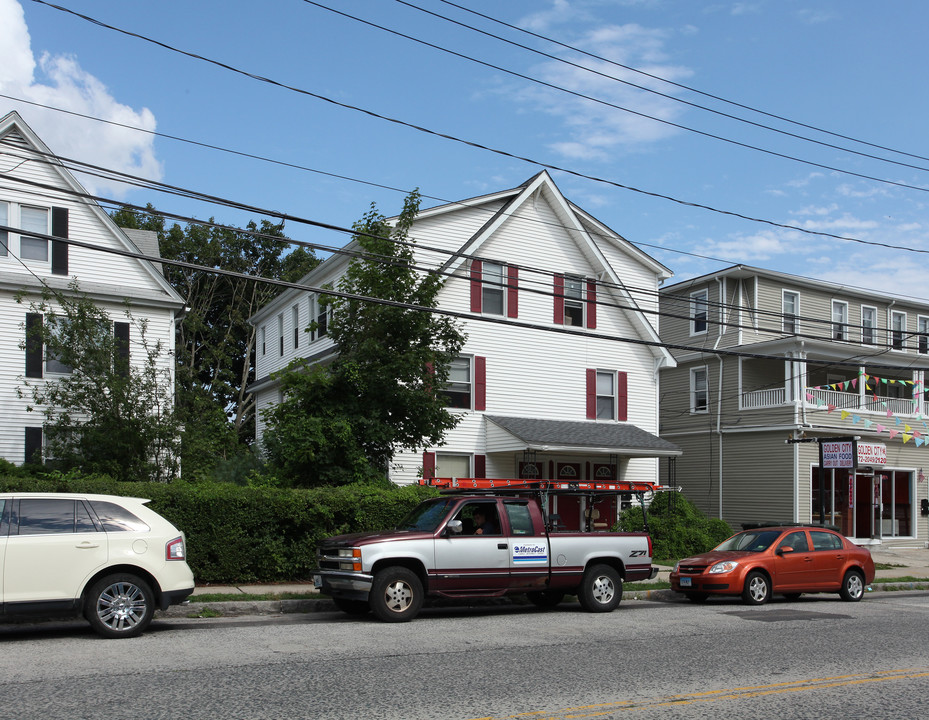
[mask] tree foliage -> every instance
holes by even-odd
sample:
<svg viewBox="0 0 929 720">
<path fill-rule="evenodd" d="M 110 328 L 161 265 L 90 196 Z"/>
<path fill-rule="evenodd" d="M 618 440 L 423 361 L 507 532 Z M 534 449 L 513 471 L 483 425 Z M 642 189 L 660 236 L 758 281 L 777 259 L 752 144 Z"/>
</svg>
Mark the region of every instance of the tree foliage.
<svg viewBox="0 0 929 720">
<path fill-rule="evenodd" d="M 268 424 L 262 444 L 274 472 L 291 483 L 306 486 L 343 483 L 384 477 L 395 450 L 441 444 L 444 433 L 456 425 L 458 418 L 447 411 L 446 400 L 440 391 L 447 379 L 450 363 L 459 353 L 465 338 L 457 324 L 449 318 L 409 307 L 435 308 L 442 281 L 438 274 L 418 272 L 414 267 L 413 241 L 408 234 L 419 208 L 419 195 L 415 191 L 405 201 L 402 213 L 393 225 L 373 206 L 354 227 L 353 245 L 363 254 L 352 261 L 336 287 L 342 294 L 323 298 L 333 311 L 329 329 L 339 354 L 328 366 L 310 365 L 300 360 L 278 375 L 284 400 L 263 415 Z M 372 302 L 363 298 L 379 298 L 387 303 Z"/>
<path fill-rule="evenodd" d="M 64 469 L 76 469 L 88 473 L 102 473 L 121 481 L 138 480 L 168 481 L 176 476 L 178 471 L 180 426 L 173 407 L 172 359 L 159 341 L 152 342 L 147 335 L 147 321 L 135 318 L 128 303 L 123 313 L 130 326 L 132 361 L 127 360 L 114 333 L 112 319 L 82 293 L 76 281 L 70 285 L 71 295 L 44 293 L 40 301 L 30 303 L 30 312 L 43 314 L 43 324 L 31 329 L 27 340 L 44 344 L 46 358 L 52 358 L 71 371 L 56 377 L 24 381 L 17 393 L 33 402 L 28 409 L 44 414 L 45 452 L 47 461 Z"/>
<path fill-rule="evenodd" d="M 178 411 L 185 422 L 183 457 L 185 477 L 198 476 L 208 472 L 217 458 L 228 458 L 240 453 L 254 439 L 255 403 L 247 388 L 255 379 L 252 359 L 257 334 L 247 319 L 280 290 L 267 283 L 200 270 L 164 264 L 165 277 L 185 301 L 187 308 L 177 328 L 176 346 Z M 176 223 L 167 228 L 163 217 L 154 214 L 151 204 L 145 214 L 123 209 L 113 213 L 113 218 L 121 227 L 156 231 L 162 257 L 220 270 L 290 281 L 297 281 L 319 263 L 313 252 L 299 247 L 292 251 L 281 226 L 262 219 L 260 225 L 249 221 L 246 232 L 192 223 L 182 227 Z"/>
</svg>

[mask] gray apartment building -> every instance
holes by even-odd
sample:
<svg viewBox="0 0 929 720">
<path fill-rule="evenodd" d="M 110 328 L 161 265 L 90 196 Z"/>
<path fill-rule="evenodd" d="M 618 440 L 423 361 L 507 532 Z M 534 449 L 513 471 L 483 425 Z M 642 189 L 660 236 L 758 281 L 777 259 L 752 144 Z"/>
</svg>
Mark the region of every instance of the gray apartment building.
<svg viewBox="0 0 929 720">
<path fill-rule="evenodd" d="M 861 544 L 881 543 L 887 546 L 926 547 L 929 540 L 929 496 L 925 472 L 929 455 L 929 303 L 893 297 L 803 277 L 739 265 L 660 289 L 661 339 L 670 345 L 678 365 L 660 371 L 660 436 L 684 450 L 672 466 L 662 466 L 662 481 L 676 483 L 703 511 L 738 528 L 742 523 L 776 521 L 831 524 Z M 823 440 L 832 442 L 824 448 L 852 449 L 853 462 L 837 461 L 828 453 L 822 468 L 820 453 Z"/>
</svg>

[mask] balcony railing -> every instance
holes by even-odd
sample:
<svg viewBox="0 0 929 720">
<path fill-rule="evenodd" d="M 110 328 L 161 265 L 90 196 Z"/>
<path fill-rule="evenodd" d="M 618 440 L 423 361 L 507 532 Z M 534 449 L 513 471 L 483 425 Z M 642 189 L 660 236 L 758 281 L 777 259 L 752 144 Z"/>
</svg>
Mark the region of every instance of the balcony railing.
<svg viewBox="0 0 929 720">
<path fill-rule="evenodd" d="M 810 387 L 805 390 L 807 402 L 814 405 L 830 405 L 841 410 L 854 410 L 886 414 L 889 410 L 892 415 L 912 415 L 917 413 L 919 408 L 912 398 L 898 398 L 867 395 L 863 396 L 858 394 Z"/>
<path fill-rule="evenodd" d="M 889 411 L 892 415 L 914 415 L 920 410 L 911 398 L 876 397 L 872 395 L 861 396 L 857 393 L 853 393 L 809 387 L 805 389 L 805 398 L 808 405 L 820 407 L 830 405 L 839 410 L 851 410 L 885 414 Z M 741 393 L 741 409 L 746 410 L 769 408 L 783 405 L 786 401 L 786 390 L 782 387 Z"/>
<path fill-rule="evenodd" d="M 742 409 L 754 409 L 771 407 L 784 404 L 786 395 L 785 388 L 777 388 L 753 391 L 743 393 L 741 397 L 741 405 Z"/>
</svg>

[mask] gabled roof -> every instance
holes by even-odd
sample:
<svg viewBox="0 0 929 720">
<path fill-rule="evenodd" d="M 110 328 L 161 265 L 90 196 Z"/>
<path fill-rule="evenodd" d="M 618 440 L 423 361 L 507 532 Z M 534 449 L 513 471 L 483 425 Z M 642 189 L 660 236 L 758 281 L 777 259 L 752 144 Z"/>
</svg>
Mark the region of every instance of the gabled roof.
<svg viewBox="0 0 929 720">
<path fill-rule="evenodd" d="M 152 247 L 143 253 L 123 229 L 119 228 L 109 215 L 94 200 L 83 197 L 88 192 L 28 125 L 16 111 L 12 111 L 0 119 L 0 141 L 10 137 L 15 137 L 18 144 L 26 150 L 32 150 L 45 155 L 49 166 L 75 195 L 69 198 L 70 202 L 83 205 L 89 209 L 122 249 L 134 253 L 159 255 L 151 252 Z M 183 307 L 185 301 L 167 281 L 161 271 L 150 260 L 134 259 L 151 279 L 160 292 L 165 294 L 164 303 L 178 307 Z M 15 182 L 15 178 L 7 176 L 8 180 Z"/>
<path fill-rule="evenodd" d="M 596 451 L 632 457 L 668 457 L 682 455 L 682 450 L 677 446 L 629 423 L 609 423 L 590 421 L 570 421 L 486 415 L 486 419 L 493 424 L 487 427 L 488 435 L 495 433 L 496 446 L 506 442 L 512 452 L 526 449 L 549 452 L 585 452 Z"/>
<path fill-rule="evenodd" d="M 420 213 L 420 217 L 433 217 L 439 213 L 453 211 L 465 206 L 506 198 L 507 202 L 476 232 L 459 247 L 456 253 L 439 270 L 452 273 L 465 262 L 467 255 L 472 255 L 523 204 L 529 202 L 538 193 L 544 195 L 570 237 L 576 242 L 595 269 L 599 269 L 598 277 L 607 281 L 610 286 L 604 290 L 619 296 L 623 304 L 629 307 L 637 307 L 635 300 L 625 287 L 624 283 L 586 227 L 582 219 L 596 225 L 601 234 L 657 274 L 666 277 L 671 274 L 668 269 L 566 199 L 546 170 L 542 171 L 518 187 L 508 191 L 442 206 Z M 651 351 L 666 364 L 674 365 L 673 355 L 663 346 L 654 326 L 639 312 L 630 309 L 627 314 L 643 339 L 650 342 Z"/>
</svg>

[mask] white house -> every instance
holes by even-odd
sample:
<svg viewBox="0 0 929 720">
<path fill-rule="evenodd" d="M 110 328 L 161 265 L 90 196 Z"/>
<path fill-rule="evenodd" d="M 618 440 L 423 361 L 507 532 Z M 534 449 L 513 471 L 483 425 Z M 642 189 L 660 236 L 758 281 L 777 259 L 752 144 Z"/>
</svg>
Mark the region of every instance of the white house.
<svg viewBox="0 0 929 720">
<path fill-rule="evenodd" d="M 469 314 L 463 322 L 468 338 L 462 354 L 453 365 L 448 389 L 451 411 L 463 415 L 458 426 L 447 434 L 445 445 L 396 454 L 389 475 L 399 485 L 414 482 L 423 475 L 447 477 L 606 479 L 658 482 L 659 459 L 679 455 L 678 447 L 658 437 L 658 370 L 675 364 L 672 356 L 660 344 L 658 332 L 658 286 L 671 272 L 564 197 L 546 171 L 515 188 L 420 211 L 410 233 L 417 243 L 417 263 L 450 273 L 439 296 L 438 307 Z M 290 288 L 251 318 L 258 331 L 255 392 L 259 411 L 257 438 L 262 436 L 261 410 L 280 400 L 280 391 L 271 375 L 299 356 L 323 363 L 334 351 L 313 293 Z M 336 254 L 303 278 L 302 284 L 318 288 L 339 279 L 350 259 Z M 314 319 L 322 320 L 320 329 L 311 336 L 302 330 Z"/>
<path fill-rule="evenodd" d="M 76 279 L 82 292 L 108 313 L 114 322 L 113 330 L 132 362 L 138 348 L 138 329 L 126 319 L 124 301 L 130 301 L 134 318 L 148 320 L 147 340 L 161 342 L 170 352 L 163 354 L 164 367 L 173 374 L 174 324 L 184 302 L 165 279 L 159 267 L 148 261 L 104 252 L 103 248 L 157 256 L 157 240 L 152 233 L 121 230 L 96 202 L 79 196 L 87 192 L 15 111 L 0 119 L 0 250 L 0 457 L 17 464 L 34 459 L 43 446 L 43 416 L 39 408 L 29 412 L 27 398 L 18 398 L 17 388 L 68 372 L 34 342 L 26 342 L 26 327 L 44 321 L 41 314 L 30 312 L 30 303 L 39 300 L 44 289 L 67 294 L 69 285 Z M 85 243 L 99 250 L 48 239 L 46 235 Z M 25 296 L 21 304 L 13 298 L 21 292 Z M 29 236 L 17 230 L 36 232 L 38 236 Z"/>
</svg>

